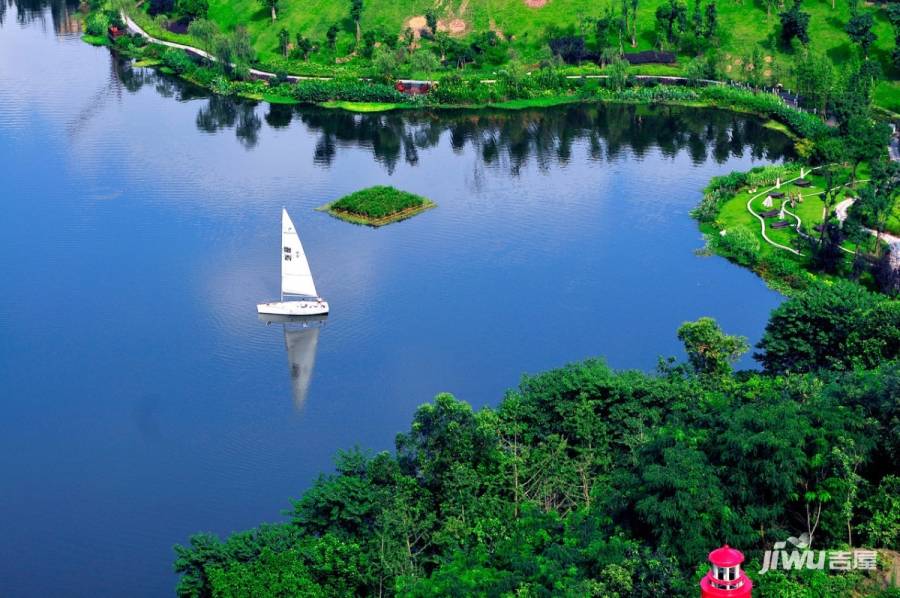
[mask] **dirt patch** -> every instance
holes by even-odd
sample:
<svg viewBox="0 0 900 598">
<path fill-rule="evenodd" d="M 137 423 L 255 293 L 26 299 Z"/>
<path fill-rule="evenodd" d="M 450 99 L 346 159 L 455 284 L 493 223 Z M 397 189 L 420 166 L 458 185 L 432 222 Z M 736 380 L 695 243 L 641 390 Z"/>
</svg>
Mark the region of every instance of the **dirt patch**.
<svg viewBox="0 0 900 598">
<path fill-rule="evenodd" d="M 450 21 L 448 25 L 448 29 L 450 33 L 456 35 L 461 34 L 465 32 L 467 28 L 467 23 L 462 19 L 457 18 Z"/>
<path fill-rule="evenodd" d="M 451 20 L 440 20 L 437 27 L 439 31 L 446 31 L 452 36 L 461 36 L 468 32 L 470 28 L 468 23 L 464 20 L 459 18 L 455 18 Z"/>
<path fill-rule="evenodd" d="M 524 0 L 526 6 L 530 8 L 536 9 L 543 8 L 550 0 Z"/>
<path fill-rule="evenodd" d="M 503 32 L 497 25 L 494 19 L 492 17 L 489 21 L 489 30 L 495 32 L 501 39 L 505 37 Z"/>
<path fill-rule="evenodd" d="M 426 17 L 419 15 L 408 18 L 404 23 L 404 29 L 412 29 L 415 39 L 419 39 L 421 37 L 423 30 L 426 31 L 428 30 Z"/>
<path fill-rule="evenodd" d="M 766 55 L 764 58 L 765 63 L 769 64 L 773 61 L 773 57 L 770 55 Z"/>
<path fill-rule="evenodd" d="M 763 72 L 764 77 L 769 78 L 772 76 L 772 70 L 770 69 L 765 69 Z"/>
</svg>

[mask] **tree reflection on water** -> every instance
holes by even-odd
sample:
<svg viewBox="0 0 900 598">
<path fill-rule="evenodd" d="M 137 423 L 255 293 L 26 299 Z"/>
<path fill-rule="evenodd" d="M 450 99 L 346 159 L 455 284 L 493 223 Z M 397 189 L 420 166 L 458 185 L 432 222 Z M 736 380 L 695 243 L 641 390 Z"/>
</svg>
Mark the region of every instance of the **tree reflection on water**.
<svg viewBox="0 0 900 598">
<path fill-rule="evenodd" d="M 286 129 L 296 121 L 318 136 L 311 159 L 320 166 L 330 166 L 340 147 L 366 148 L 391 173 L 400 161 L 415 165 L 421 151 L 435 146 L 446 136 L 453 151 L 462 152 L 467 145 L 474 147 L 484 164 L 506 167 L 514 174 L 532 160 L 541 170 L 570 161 L 575 144 L 585 144 L 593 161 L 612 161 L 626 151 L 638 159 L 654 150 L 669 158 L 686 151 L 696 165 L 711 160 L 722 164 L 731 156 L 739 157 L 748 154 L 757 159 L 777 160 L 793 157 L 793 145 L 785 135 L 766 128 L 758 118 L 722 110 L 653 105 L 603 104 L 580 104 L 521 111 L 463 110 L 442 111 L 428 110 L 359 114 L 310 106 L 295 106 L 261 103 L 230 97 L 212 95 L 184 81 L 146 69 L 134 69 L 128 61 L 120 61 L 116 73 L 126 90 L 133 93 L 149 84 L 161 95 L 182 101 L 205 97 L 205 104 L 197 110 L 196 128 L 214 135 L 233 129 L 238 140 L 249 151 L 258 145 L 263 122 L 272 129 Z"/>
</svg>

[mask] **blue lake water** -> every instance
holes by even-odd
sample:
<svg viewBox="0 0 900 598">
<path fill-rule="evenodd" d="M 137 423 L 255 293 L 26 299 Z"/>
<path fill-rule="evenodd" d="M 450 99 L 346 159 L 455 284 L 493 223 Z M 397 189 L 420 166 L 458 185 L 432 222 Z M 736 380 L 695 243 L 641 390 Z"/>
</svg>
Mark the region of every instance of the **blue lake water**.
<svg viewBox="0 0 900 598">
<path fill-rule="evenodd" d="M 715 110 L 585 106 L 521 112 L 469 112 L 368 115 L 240 103 L 207 95 L 86 45 L 72 31 L 71 4 L 0 3 L 0 172 L 3 184 L 0 247 L 0 596 L 154 596 L 173 593 L 172 546 L 200 530 L 223 534 L 281 518 L 281 511 L 329 466 L 336 450 L 354 445 L 389 450 L 396 432 L 406 429 L 416 406 L 445 390 L 478 406 L 495 404 L 522 376 L 593 356 L 605 356 L 613 367 L 653 369 L 659 356 L 682 355 L 674 330 L 684 321 L 710 314 L 728 331 L 758 340 L 769 312 L 781 299 L 752 274 L 718 258 L 697 256 L 703 240 L 688 214 L 710 176 L 789 157 L 791 143 L 753 118 Z M 315 365 L 305 397 L 294 391 L 283 327 L 259 322 L 254 303 L 279 296 L 280 207 L 288 207 L 303 239 L 320 291 L 333 310 L 315 343 L 300 339 L 291 358 Z M 340 222 L 313 208 L 373 183 L 388 184 L 428 196 L 440 206 L 412 219 L 376 230 Z"/>
</svg>

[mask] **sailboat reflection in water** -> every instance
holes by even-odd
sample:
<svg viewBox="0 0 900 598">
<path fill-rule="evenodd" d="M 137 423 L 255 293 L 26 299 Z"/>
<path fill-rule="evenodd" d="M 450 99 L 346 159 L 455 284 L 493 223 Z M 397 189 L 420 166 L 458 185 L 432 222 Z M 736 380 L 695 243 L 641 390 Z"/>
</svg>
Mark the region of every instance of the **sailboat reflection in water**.
<svg viewBox="0 0 900 598">
<path fill-rule="evenodd" d="M 305 404 L 314 368 L 320 331 L 324 326 L 326 316 L 280 316 L 260 314 L 258 318 L 268 324 L 275 323 L 282 323 L 290 373 L 294 403 L 297 410 L 301 410 Z"/>
</svg>

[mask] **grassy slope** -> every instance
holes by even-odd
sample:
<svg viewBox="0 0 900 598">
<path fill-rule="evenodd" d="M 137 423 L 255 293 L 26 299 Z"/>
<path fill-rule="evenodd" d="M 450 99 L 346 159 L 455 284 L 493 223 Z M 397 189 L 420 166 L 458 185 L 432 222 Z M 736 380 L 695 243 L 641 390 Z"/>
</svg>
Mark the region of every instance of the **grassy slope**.
<svg viewBox="0 0 900 598">
<path fill-rule="evenodd" d="M 379 29 L 401 33 L 407 18 L 433 7 L 441 19 L 463 18 L 474 32 L 487 31 L 492 25 L 515 38 L 514 47 L 523 60 L 535 60 L 544 50 L 544 32 L 547 26 L 577 26 L 583 17 L 596 17 L 608 6 L 620 7 L 620 3 L 613 0 L 596 2 L 589 0 L 552 0 L 543 8 L 531 9 L 521 0 L 412 0 L 400 3 L 393 0 L 365 0 L 362 30 Z M 227 30 L 239 24 L 247 25 L 254 39 L 255 46 L 263 63 L 275 63 L 279 60 L 277 33 L 284 26 L 293 34 L 299 32 L 321 42 L 329 26 L 337 22 L 342 28 L 335 55 L 344 56 L 352 49 L 355 28 L 349 20 L 349 0 L 283 0 L 278 20 L 274 25 L 258 0 L 211 0 L 210 17 Z M 722 56 L 731 62 L 731 76 L 739 77 L 739 66 L 733 63 L 737 58 L 748 56 L 754 44 L 760 44 L 764 54 L 772 56 L 774 75 L 789 81 L 790 53 L 782 52 L 774 41 L 779 24 L 776 13 L 767 20 L 764 5 L 752 0 L 718 0 Z M 810 27 L 811 45 L 815 51 L 827 53 L 838 65 L 847 61 L 855 52 L 843 30 L 850 12 L 847 3 L 840 0 L 834 10 L 826 0 L 807 0 L 803 7 L 812 14 Z M 665 0 L 641 0 L 638 10 L 638 50 L 651 49 L 653 42 L 654 11 Z M 893 43 L 893 34 L 882 9 L 866 8 L 875 11 L 877 39 L 871 55 L 887 66 Z M 900 85 L 895 81 L 882 84 L 877 93 L 878 104 L 900 112 Z M 292 70 L 316 71 L 316 64 L 332 66 L 334 57 L 330 52 L 320 52 L 309 65 L 294 64 Z M 358 60 L 351 60 L 344 68 L 352 71 Z M 888 71 L 889 78 L 896 79 L 899 73 Z"/>
</svg>

